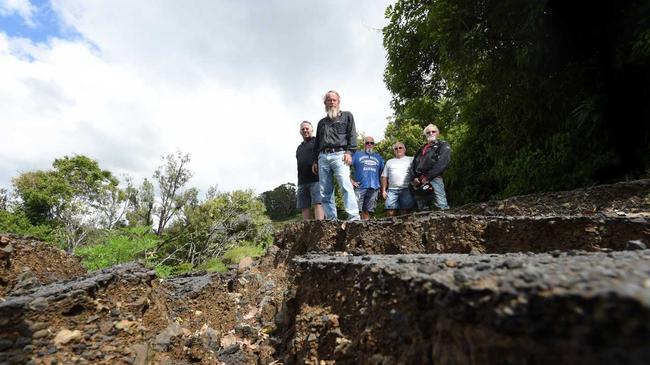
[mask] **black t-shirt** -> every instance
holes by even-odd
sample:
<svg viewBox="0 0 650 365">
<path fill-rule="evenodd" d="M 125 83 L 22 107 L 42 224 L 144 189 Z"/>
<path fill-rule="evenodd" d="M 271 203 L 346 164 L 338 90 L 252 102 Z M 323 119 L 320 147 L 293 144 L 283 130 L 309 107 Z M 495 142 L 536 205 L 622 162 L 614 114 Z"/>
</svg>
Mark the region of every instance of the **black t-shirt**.
<svg viewBox="0 0 650 365">
<path fill-rule="evenodd" d="M 307 142 L 303 141 L 298 147 L 296 151 L 297 166 L 298 176 L 298 185 L 316 182 L 318 181 L 318 176 L 312 173 L 312 164 L 313 162 L 312 157 L 313 151 L 315 144 L 315 138 L 311 137 Z"/>
</svg>

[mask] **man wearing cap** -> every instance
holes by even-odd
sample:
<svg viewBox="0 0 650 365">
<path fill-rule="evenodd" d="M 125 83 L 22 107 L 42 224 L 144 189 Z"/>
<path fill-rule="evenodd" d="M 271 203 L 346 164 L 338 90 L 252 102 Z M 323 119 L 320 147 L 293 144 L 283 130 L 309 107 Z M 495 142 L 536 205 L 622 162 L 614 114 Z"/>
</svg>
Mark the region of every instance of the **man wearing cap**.
<svg viewBox="0 0 650 365">
<path fill-rule="evenodd" d="M 424 128 L 423 133 L 427 141 L 425 145 L 417 151 L 415 155 L 409 171 L 410 187 L 414 197 L 419 211 L 429 210 L 435 197 L 435 205 L 442 210 L 449 208 L 447 201 L 442 174 L 450 163 L 451 151 L 450 145 L 446 141 L 438 140 L 439 128 L 433 124 L 429 124 Z"/>
<path fill-rule="evenodd" d="M 353 156 L 352 165 L 354 172 L 354 177 L 352 181 L 357 198 L 360 211 L 361 220 L 368 220 L 370 216 L 375 210 L 380 184 L 380 175 L 384 166 L 384 161 L 380 154 L 373 151 L 375 143 L 373 137 L 368 136 L 364 138 L 364 150 L 355 152 Z"/>
<path fill-rule="evenodd" d="M 325 217 L 321 203 L 321 197 L 318 176 L 312 170 L 312 160 L 314 144 L 315 140 L 313 136 L 313 127 L 309 121 L 303 121 L 300 125 L 300 131 L 303 141 L 297 148 L 296 153 L 298 178 L 297 195 L 297 208 L 301 209 L 303 219 L 314 219 L 321 220 Z M 312 215 L 312 205 L 314 209 L 314 214 Z"/>
<path fill-rule="evenodd" d="M 350 166 L 352 162 L 352 154 L 356 151 L 357 145 L 356 139 L 357 135 L 353 115 L 348 111 L 339 111 L 340 97 L 337 91 L 329 90 L 324 97 L 325 110 L 328 115 L 318 122 L 312 159 L 312 169 L 314 173 L 318 173 L 323 206 L 326 218 L 331 220 L 337 218 L 334 190 L 334 177 L 343 191 L 343 197 L 344 207 L 349 220 L 360 220 L 356 197 L 350 178 Z"/>
</svg>

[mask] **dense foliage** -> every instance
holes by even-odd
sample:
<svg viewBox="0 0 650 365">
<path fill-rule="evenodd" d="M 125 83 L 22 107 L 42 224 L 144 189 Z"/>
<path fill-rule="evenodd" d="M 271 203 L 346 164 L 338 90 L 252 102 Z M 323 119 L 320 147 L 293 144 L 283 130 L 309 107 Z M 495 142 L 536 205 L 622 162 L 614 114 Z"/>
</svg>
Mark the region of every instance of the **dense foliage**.
<svg viewBox="0 0 650 365">
<path fill-rule="evenodd" d="M 296 185 L 292 183 L 285 183 L 269 191 L 264 192 L 259 196 L 266 208 L 267 213 L 272 220 L 280 220 L 289 218 L 297 214 L 298 210 L 296 207 Z"/>
<path fill-rule="evenodd" d="M 109 171 L 101 169 L 97 161 L 83 155 L 56 159 L 51 170 L 26 171 L 13 179 L 13 195 L 5 189 L 0 189 L 0 231 L 31 236 L 53 243 L 80 256 L 84 265 L 93 270 L 133 260 L 141 260 L 164 277 L 193 270 L 225 270 L 225 263 L 232 263 L 243 254 L 259 256 L 271 241 L 272 226 L 261 198 L 257 197 L 252 190 L 238 190 L 226 193 L 217 192 L 216 187 L 210 188 L 201 202 L 198 197 L 198 189 L 186 186 L 192 175 L 189 169 L 190 156 L 179 152 L 164 157 L 152 176 L 157 186 L 146 179 L 137 187 L 128 176 L 124 187 Z M 295 207 L 295 191 L 291 191 L 293 200 L 291 204 Z"/>
<path fill-rule="evenodd" d="M 646 1 L 504 1 L 400 0 L 386 10 L 390 23 L 384 29 L 384 44 L 389 56 L 384 79 L 393 96 L 395 119 L 387 128 L 386 137 L 413 138 L 417 135 L 402 130 L 434 122 L 439 125 L 454 150 L 452 164 L 445 177 L 454 204 L 536 191 L 561 189 L 646 175 L 650 154 L 650 68 L 650 4 Z M 411 140 L 406 147 L 414 153 Z"/>
<path fill-rule="evenodd" d="M 187 209 L 182 219 L 169 229 L 171 237 L 161 244 L 156 254 L 159 258 L 160 264 L 176 264 L 187 262 L 194 266 L 198 265 L 214 257 L 222 256 L 231 248 L 244 245 L 258 245 L 264 247 L 270 243 L 272 228 L 269 218 L 265 214 L 265 209 L 263 203 L 257 199 L 251 190 L 216 193 L 205 201 Z"/>
<path fill-rule="evenodd" d="M 141 258 L 143 259 L 147 257 L 147 251 L 152 252 L 157 243 L 157 237 L 151 231 L 150 227 L 139 227 L 130 227 L 112 231 L 108 231 L 106 236 L 102 237 L 100 243 L 84 246 L 75 250 L 75 254 L 82 258 L 82 263 L 87 269 L 95 270 L 107 267 Z"/>
<path fill-rule="evenodd" d="M 122 218 L 118 211 L 126 197 L 118 187 L 119 182 L 109 171 L 101 169 L 97 162 L 85 156 L 78 156 L 70 157 L 66 156 L 53 161 L 53 170 L 24 172 L 13 180 L 13 185 L 20 202 L 16 210 L 26 217 L 32 225 L 50 226 L 69 252 L 83 242 L 91 227 L 99 227 L 110 228 Z"/>
</svg>

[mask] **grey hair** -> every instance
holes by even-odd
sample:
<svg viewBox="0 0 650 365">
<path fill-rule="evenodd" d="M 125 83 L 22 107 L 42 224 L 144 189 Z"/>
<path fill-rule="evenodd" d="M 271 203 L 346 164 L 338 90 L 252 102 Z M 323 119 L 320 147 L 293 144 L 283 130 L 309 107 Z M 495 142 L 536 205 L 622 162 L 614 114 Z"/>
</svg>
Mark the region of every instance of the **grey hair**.
<svg viewBox="0 0 650 365">
<path fill-rule="evenodd" d="M 423 133 L 425 136 L 428 129 L 433 129 L 435 128 L 439 133 L 439 129 L 436 125 L 432 124 L 428 124 L 423 130 Z"/>
<path fill-rule="evenodd" d="M 339 103 L 341 99 L 339 93 L 337 91 L 333 90 L 330 90 L 326 92 L 323 97 L 323 101 L 325 101 L 327 97 L 327 96 L 329 93 L 333 93 L 336 94 L 339 99 Z"/>
<path fill-rule="evenodd" d="M 303 123 L 304 125 L 305 123 L 310 125 L 313 129 L 313 126 L 309 121 L 305 120 L 306 121 L 302 121 L 300 124 L 301 127 Z"/>
</svg>

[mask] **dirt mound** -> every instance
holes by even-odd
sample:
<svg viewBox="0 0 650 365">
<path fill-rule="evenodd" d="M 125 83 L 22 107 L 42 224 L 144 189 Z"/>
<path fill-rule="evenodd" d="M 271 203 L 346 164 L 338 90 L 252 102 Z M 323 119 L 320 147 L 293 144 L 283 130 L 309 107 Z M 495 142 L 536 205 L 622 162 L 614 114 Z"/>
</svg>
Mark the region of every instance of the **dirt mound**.
<svg viewBox="0 0 650 365">
<path fill-rule="evenodd" d="M 286 285 L 283 267 L 276 268 L 272 265 L 274 251 L 262 260 L 250 260 L 225 274 L 201 274 L 164 280 L 156 279 L 153 272 L 136 263 L 130 263 L 83 275 L 73 280 L 61 281 L 10 291 L 0 303 L 0 364 L 53 364 L 57 363 L 92 364 L 233 364 L 270 363 L 275 352 L 273 339 L 269 335 L 275 328 L 275 316 L 281 306 Z"/>
<path fill-rule="evenodd" d="M 639 215 L 647 217 L 650 210 L 650 179 L 638 180 L 565 191 L 551 192 L 517 196 L 502 200 L 466 205 L 451 210 L 452 213 L 457 213 L 480 215 L 540 216 L 549 215 L 594 215 L 635 217 Z"/>
<path fill-rule="evenodd" d="M 34 287 L 58 281 L 70 279 L 80 276 L 86 272 L 77 258 L 49 244 L 35 240 L 8 235 L 0 235 L 0 298 L 11 292 L 17 294 L 21 291 Z"/>
</svg>

